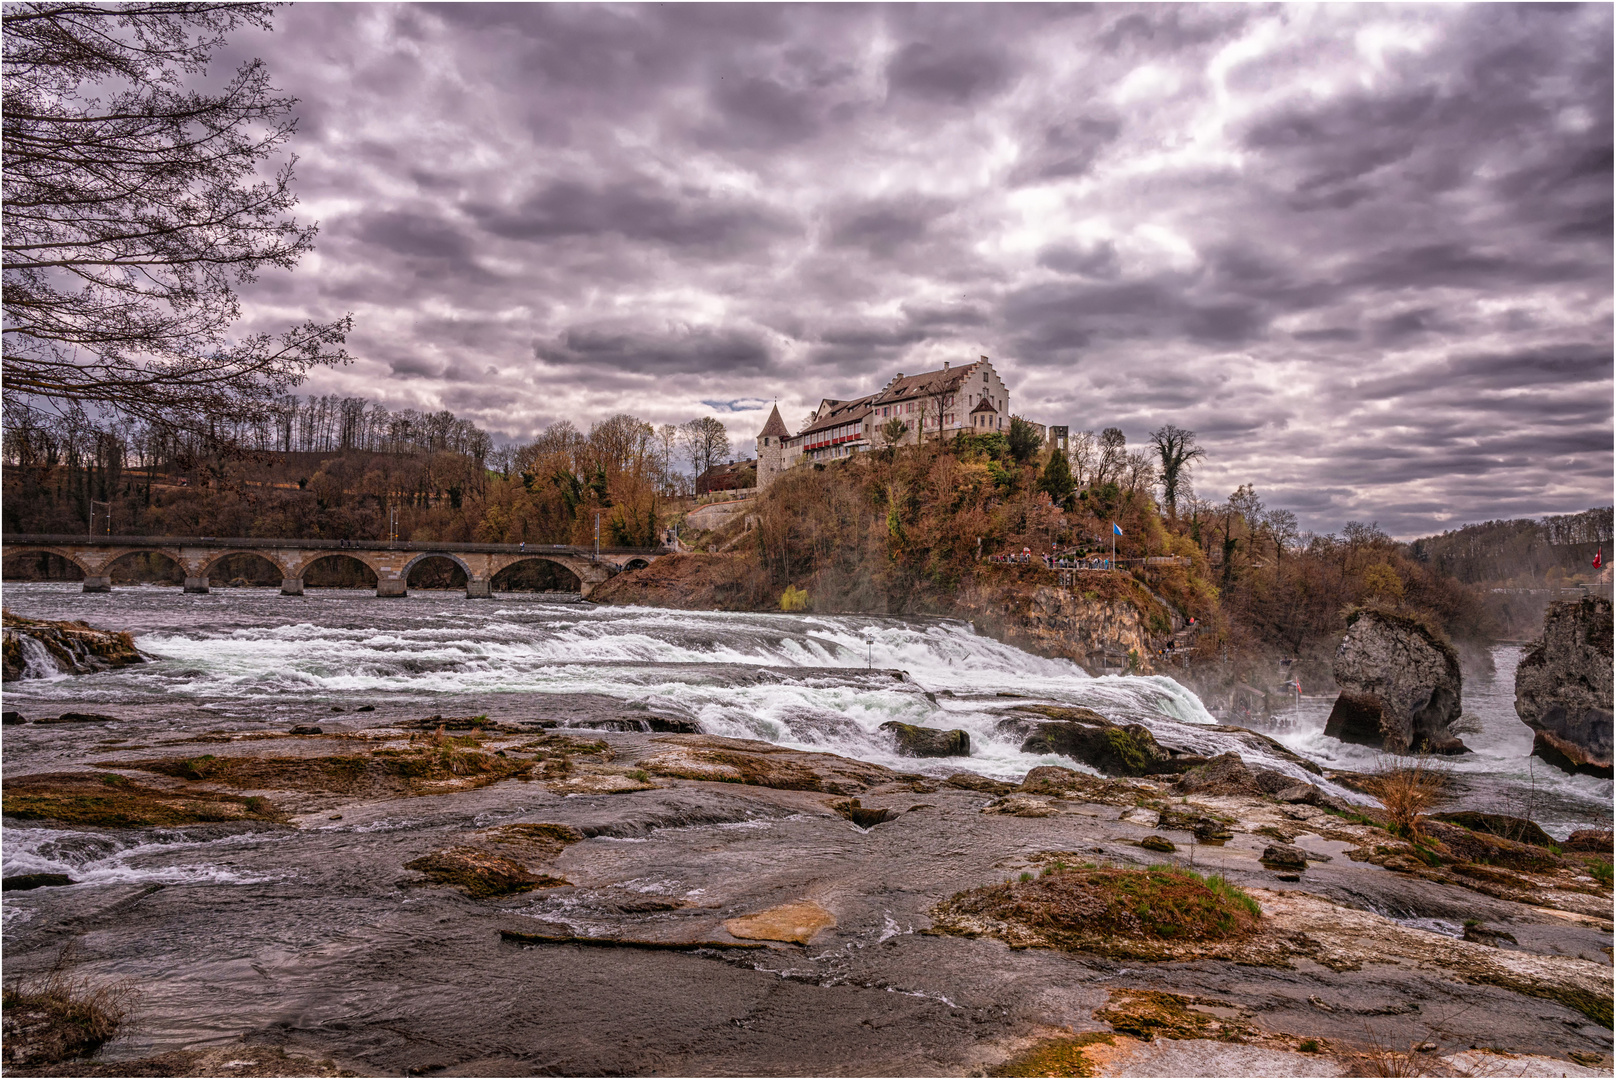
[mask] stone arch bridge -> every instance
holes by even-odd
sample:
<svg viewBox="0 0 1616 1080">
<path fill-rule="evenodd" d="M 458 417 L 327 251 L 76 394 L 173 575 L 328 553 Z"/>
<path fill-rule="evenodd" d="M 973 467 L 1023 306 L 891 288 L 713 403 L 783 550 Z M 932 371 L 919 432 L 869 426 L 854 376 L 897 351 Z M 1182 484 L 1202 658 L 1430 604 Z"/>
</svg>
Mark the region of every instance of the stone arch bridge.
<svg viewBox="0 0 1616 1080">
<path fill-rule="evenodd" d="M 113 536 L 11 535 L 0 538 L 0 558 L 37 553 L 56 554 L 84 571 L 84 592 L 110 592 L 112 563 L 129 554 L 159 553 L 175 561 L 184 571 L 186 592 L 207 593 L 210 570 L 224 557 L 239 554 L 258 555 L 281 570 L 283 595 L 303 595 L 304 573 L 317 561 L 335 556 L 353 558 L 376 574 L 378 597 L 406 596 L 409 572 L 419 563 L 430 558 L 446 558 L 460 567 L 467 577 L 467 598 L 491 597 L 493 577 L 507 567 L 526 561 L 545 561 L 565 568 L 580 581 L 580 593 L 586 599 L 596 586 L 622 570 L 642 568 L 670 551 L 666 549 L 589 548 L 580 546 L 271 539 L 241 539 Z"/>
</svg>

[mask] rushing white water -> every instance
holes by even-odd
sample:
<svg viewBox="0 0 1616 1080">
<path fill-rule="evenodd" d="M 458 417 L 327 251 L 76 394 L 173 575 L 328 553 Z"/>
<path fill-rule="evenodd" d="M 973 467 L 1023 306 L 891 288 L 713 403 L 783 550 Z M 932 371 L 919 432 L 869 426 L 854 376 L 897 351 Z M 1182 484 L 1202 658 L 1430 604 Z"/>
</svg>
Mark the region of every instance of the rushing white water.
<svg viewBox="0 0 1616 1080">
<path fill-rule="evenodd" d="M 66 674 L 62 671 L 54 658 L 44 644 L 34 637 L 26 634 L 17 634 L 24 663 L 22 677 L 29 680 L 66 678 Z"/>
<path fill-rule="evenodd" d="M 181 833 L 156 830 L 134 839 L 101 832 L 27 828 L 7 829 L 3 851 L 3 873 L 5 877 L 33 874 L 65 874 L 78 883 L 246 884 L 270 879 L 238 871 L 231 866 L 230 848 L 250 848 L 266 838 L 249 833 L 196 842 Z"/>
<path fill-rule="evenodd" d="M 22 613 L 129 630 L 154 662 L 114 672 L 13 684 L 9 707 L 41 711 L 54 707 L 168 718 L 175 705 L 208 712 L 208 723 L 301 721 L 362 704 L 377 704 L 380 716 L 488 713 L 494 720 L 598 720 L 658 716 L 697 723 L 703 731 L 831 751 L 912 771 L 948 772 L 963 768 L 1010 779 L 1043 764 L 1074 765 L 1064 757 L 1023 754 L 1020 736 L 997 730 L 1012 709 L 1030 702 L 1088 706 L 1117 721 L 1143 723 L 1170 745 L 1208 755 L 1235 749 L 1252 764 L 1313 780 L 1299 766 L 1250 739 L 1209 729 L 1217 723 L 1194 694 L 1167 677 L 1091 677 L 1069 661 L 1040 658 L 977 634 L 963 621 L 854 616 L 698 612 L 566 604 L 508 595 L 487 602 L 439 592 L 392 600 L 335 589 L 289 599 L 268 590 L 234 589 L 198 596 L 153 586 L 86 596 L 73 585 L 9 585 L 6 602 Z M 1543 793 L 1536 817 L 1565 826 L 1608 819 L 1611 782 L 1563 775 L 1529 759 L 1531 732 L 1512 715 L 1513 652 L 1502 649 L 1493 679 L 1466 686 L 1466 708 L 1481 718 L 1482 731 L 1465 737 L 1477 753 L 1455 760 L 1454 769 L 1487 789 L 1490 808 L 1508 811 L 1522 783 Z M 1328 698 L 1305 701 L 1292 724 L 1271 732 L 1301 754 L 1336 768 L 1372 768 L 1375 754 L 1322 736 Z M 891 720 L 937 728 L 962 728 L 971 735 L 972 757 L 934 761 L 899 758 L 882 724 Z"/>
</svg>

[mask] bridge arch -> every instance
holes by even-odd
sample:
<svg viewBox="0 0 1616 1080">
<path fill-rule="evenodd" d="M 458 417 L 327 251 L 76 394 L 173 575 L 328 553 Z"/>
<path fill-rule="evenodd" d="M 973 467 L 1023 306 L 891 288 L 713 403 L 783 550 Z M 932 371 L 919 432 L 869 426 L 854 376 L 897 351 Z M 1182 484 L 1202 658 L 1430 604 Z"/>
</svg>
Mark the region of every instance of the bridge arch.
<svg viewBox="0 0 1616 1080">
<path fill-rule="evenodd" d="M 568 561 L 558 558 L 541 555 L 518 556 L 505 562 L 489 578 L 495 592 L 528 591 L 510 587 L 523 579 L 535 586 L 548 583 L 556 586 L 556 591 L 567 592 L 581 592 L 583 588 L 582 578 Z M 548 572 L 538 573 L 531 572 L 541 567 Z M 529 568 L 524 574 L 523 567 Z"/>
<path fill-rule="evenodd" d="M 29 545 L 6 550 L 3 561 L 0 561 L 0 567 L 31 555 L 36 556 L 48 555 L 61 559 L 71 567 L 76 569 L 84 576 L 91 576 L 91 569 L 69 551 L 53 547 Z"/>
<path fill-rule="evenodd" d="M 454 553 L 443 551 L 429 551 L 416 554 L 405 563 L 398 575 L 403 579 L 407 588 L 412 570 L 431 559 L 443 559 L 449 561 L 463 572 L 467 583 L 475 576 L 472 570 L 462 558 Z M 457 585 L 451 581 L 449 588 L 464 587 L 464 582 Z"/>
<path fill-rule="evenodd" d="M 472 567 L 465 565 L 465 560 L 450 551 L 420 551 L 419 555 L 412 556 L 409 561 L 399 573 L 399 577 L 405 580 L 409 580 L 409 572 L 429 559 L 447 559 L 461 568 L 465 575 L 465 579 L 469 580 L 473 578 Z"/>
<path fill-rule="evenodd" d="M 191 575 L 190 569 L 177 552 L 160 548 L 146 548 L 142 547 L 122 550 L 106 561 L 99 570 L 99 575 L 108 579 L 109 587 L 113 578 L 125 576 L 121 571 L 133 570 L 128 564 L 129 560 L 138 558 L 146 560 L 146 569 L 148 576 L 158 573 L 157 565 L 153 560 L 153 555 L 171 565 L 168 575 L 171 583 L 184 583 Z M 124 580 L 118 584 L 130 584 L 135 582 Z"/>
<path fill-rule="evenodd" d="M 375 588 L 381 576 L 372 560 L 359 551 L 336 550 L 325 550 L 316 552 L 297 565 L 295 574 L 288 574 L 288 578 L 294 578 L 311 588 Z M 357 564 L 364 572 L 360 577 L 369 576 L 369 581 L 362 580 L 356 584 L 328 583 L 328 579 L 341 577 L 337 568 L 346 564 Z M 325 568 L 319 565 L 331 561 Z"/>
<path fill-rule="evenodd" d="M 243 556 L 263 561 L 273 569 L 280 578 L 292 576 L 288 571 L 288 567 L 271 554 L 263 550 L 245 549 L 223 551 L 208 560 L 202 569 L 201 576 L 211 578 L 219 570 L 226 559 Z"/>
</svg>

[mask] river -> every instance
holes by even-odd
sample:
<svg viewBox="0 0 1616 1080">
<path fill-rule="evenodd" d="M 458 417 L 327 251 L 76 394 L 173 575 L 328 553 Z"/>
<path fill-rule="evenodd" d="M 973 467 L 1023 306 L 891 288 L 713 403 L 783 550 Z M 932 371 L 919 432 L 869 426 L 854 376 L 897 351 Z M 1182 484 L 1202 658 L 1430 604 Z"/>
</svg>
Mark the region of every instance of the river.
<svg viewBox="0 0 1616 1080">
<path fill-rule="evenodd" d="M 320 724 L 328 733 L 428 717 L 486 714 L 495 721 L 634 726 L 653 718 L 940 775 L 966 769 L 1004 779 L 1068 759 L 1024 754 L 995 728 L 1007 710 L 1030 701 L 1090 706 L 1117 720 L 1138 721 L 1206 754 L 1238 747 L 1251 764 L 1306 776 L 1293 761 L 1235 742 L 1192 693 L 1169 678 L 1090 677 L 1069 662 L 1039 658 L 979 635 L 961 621 L 790 614 L 711 613 L 597 606 L 515 594 L 482 600 L 425 591 L 400 600 L 336 590 L 287 599 L 268 589 L 225 589 L 199 596 L 159 587 L 129 587 L 96 596 L 65 583 L 9 584 L 4 603 L 17 614 L 129 630 L 153 662 L 103 674 L 27 678 L 7 685 L 4 706 L 31 718 L 71 711 L 107 714 L 112 720 L 6 728 L 4 776 L 81 767 L 88 756 L 185 744 L 209 731 L 285 731 L 290 724 Z M 202 825 L 176 829 L 104 830 L 8 825 L 0 849 L 6 874 L 67 873 L 78 885 L 4 895 L 6 948 L 43 965 L 74 927 L 138 903 L 127 930 L 88 934 L 77 971 L 145 987 L 140 1030 L 107 1050 L 116 1059 L 178 1046 L 225 1045 L 241 1030 L 319 1030 L 318 1045 L 375 1061 L 374 1031 L 399 1027 L 389 1017 L 494 1013 L 509 1002 L 509 988 L 488 980 L 487 932 L 465 923 L 468 901 L 440 891 L 396 888 L 400 864 L 434 846 L 458 842 L 468 830 L 556 809 L 564 800 L 530 785 L 498 785 L 457 795 L 346 806 L 340 816 L 306 815 L 293 826 Z M 1532 813 L 1554 835 L 1610 820 L 1611 782 L 1563 775 L 1529 759 L 1530 733 L 1513 715 L 1510 690 L 1518 649 L 1498 648 L 1494 675 L 1466 684 L 1466 707 L 1480 727 L 1466 738 L 1477 752 L 1453 761 L 1459 806 Z M 1267 733 L 1328 767 L 1372 768 L 1375 755 L 1322 736 L 1329 699 L 1307 699 Z M 889 720 L 969 731 L 972 756 L 937 760 L 899 759 L 879 725 Z M 698 891 L 712 884 L 687 862 L 698 830 L 665 829 L 671 861 L 618 887 L 657 890 L 665 877 Z M 459 982 L 451 986 L 440 954 L 411 943 L 454 935 Z M 395 1051 L 399 1068 L 431 1064 L 433 1052 L 411 1044 Z M 519 900 L 547 919 L 572 898 Z M 647 859 L 661 849 L 626 835 L 617 845 Z M 825 856 L 820 840 L 796 853 L 778 858 L 813 860 Z M 772 825 L 783 833 L 820 827 L 792 817 Z M 576 975 L 583 987 L 599 961 L 586 957 Z M 348 1033 L 349 1016 L 364 1014 L 370 1026 Z M 1363 802 L 1363 797 L 1323 780 L 1330 791 Z M 744 819 L 716 830 L 752 828 Z"/>
</svg>

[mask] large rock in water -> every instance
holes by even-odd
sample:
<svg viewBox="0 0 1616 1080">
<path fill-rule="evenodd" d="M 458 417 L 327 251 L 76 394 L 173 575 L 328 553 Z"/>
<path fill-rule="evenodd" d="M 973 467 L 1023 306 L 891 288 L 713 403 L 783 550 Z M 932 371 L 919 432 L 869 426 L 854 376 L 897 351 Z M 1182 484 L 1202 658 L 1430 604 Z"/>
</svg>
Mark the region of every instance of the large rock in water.
<svg viewBox="0 0 1616 1080">
<path fill-rule="evenodd" d="M 41 675 L 52 672 L 85 673 L 144 662 L 145 658 L 135 647 L 130 634 L 95 629 L 82 622 L 57 622 L 21 617 L 8 611 L 3 613 L 3 643 L 0 647 L 0 678 L 10 681 L 22 678 L 32 665 Z"/>
<path fill-rule="evenodd" d="M 1020 751 L 1031 754 L 1060 754 L 1088 765 L 1107 776 L 1138 776 L 1178 773 L 1206 759 L 1187 755 L 1176 755 L 1159 744 L 1150 730 L 1137 723 L 1120 725 L 1089 709 L 1034 706 L 1026 710 L 1049 717 L 1048 723 L 1012 716 L 995 726 L 1001 734 L 1026 733 Z"/>
<path fill-rule="evenodd" d="M 1611 601 L 1590 596 L 1579 601 L 1551 603 L 1546 611 L 1543 635 L 1529 645 L 1517 668 L 1515 686 L 1517 715 L 1535 731 L 1533 754 L 1568 772 L 1588 773 L 1608 778 L 1612 776 L 1612 704 L 1613 622 Z"/>
<path fill-rule="evenodd" d="M 945 730 L 912 725 L 896 721 L 890 721 L 880 725 L 880 730 L 888 732 L 894 736 L 897 753 L 901 756 L 918 757 L 970 756 L 970 735 L 962 729 Z"/>
<path fill-rule="evenodd" d="M 1453 648 L 1415 620 L 1380 611 L 1360 610 L 1349 617 L 1349 628 L 1335 655 L 1334 676 L 1341 691 L 1327 722 L 1325 734 L 1343 741 L 1377 746 L 1393 753 L 1463 753 L 1467 748 L 1447 727 L 1460 716 L 1462 680 L 1458 656 Z"/>
</svg>

